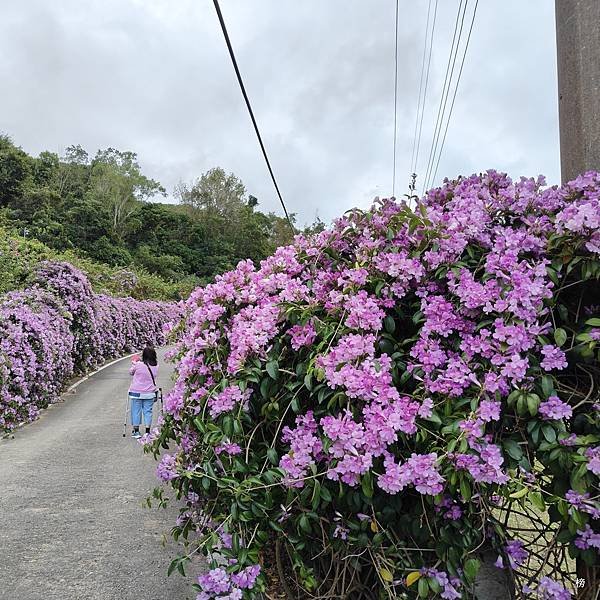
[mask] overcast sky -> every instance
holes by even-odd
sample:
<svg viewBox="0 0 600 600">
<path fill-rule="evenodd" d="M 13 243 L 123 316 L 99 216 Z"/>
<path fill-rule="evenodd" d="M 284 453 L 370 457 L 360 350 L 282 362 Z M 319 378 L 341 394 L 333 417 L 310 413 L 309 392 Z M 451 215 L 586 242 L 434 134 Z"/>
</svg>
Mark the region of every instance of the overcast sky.
<svg viewBox="0 0 600 600">
<path fill-rule="evenodd" d="M 176 182 L 192 180 L 216 165 L 239 176 L 263 209 L 281 212 L 235 77 L 211 0 L 0 0 L 0 129 L 34 156 L 42 150 L 61 152 L 70 144 L 80 144 L 91 153 L 109 146 L 136 152 L 145 174 L 159 180 L 172 193 Z M 368 207 L 374 196 L 391 196 L 392 180 L 395 0 L 221 0 L 221 6 L 254 110 L 288 209 L 297 213 L 302 224 L 318 215 L 328 221 L 354 206 Z M 550 183 L 559 181 L 558 129 L 554 3 L 550 0 L 481 0 L 436 181 L 495 167 L 513 176 L 546 174 Z M 396 196 L 406 192 L 410 169 L 428 0 L 400 0 L 397 182 Z M 424 116 L 418 172 L 423 176 L 448 59 L 458 0 L 439 0 L 426 110 Z"/>
</svg>

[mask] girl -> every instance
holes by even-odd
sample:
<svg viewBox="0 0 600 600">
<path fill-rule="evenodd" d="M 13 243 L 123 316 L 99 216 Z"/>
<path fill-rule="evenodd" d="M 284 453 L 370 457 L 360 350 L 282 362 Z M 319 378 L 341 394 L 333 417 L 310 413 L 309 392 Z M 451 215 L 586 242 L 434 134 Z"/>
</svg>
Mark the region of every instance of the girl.
<svg viewBox="0 0 600 600">
<path fill-rule="evenodd" d="M 133 357 L 130 372 L 132 379 L 129 391 L 129 398 L 131 402 L 132 428 L 132 437 L 137 439 L 141 437 L 140 430 L 142 411 L 147 434 L 149 433 L 152 420 L 153 404 L 156 398 L 156 379 L 158 375 L 158 368 L 156 351 L 153 347 L 148 346 L 144 348 L 141 361 L 137 355 Z"/>
</svg>

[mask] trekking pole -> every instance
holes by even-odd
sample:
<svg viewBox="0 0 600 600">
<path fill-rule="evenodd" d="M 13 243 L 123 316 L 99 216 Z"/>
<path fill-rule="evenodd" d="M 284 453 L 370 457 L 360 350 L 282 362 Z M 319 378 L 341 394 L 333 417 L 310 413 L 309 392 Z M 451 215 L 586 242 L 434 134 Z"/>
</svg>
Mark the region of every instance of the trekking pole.
<svg viewBox="0 0 600 600">
<path fill-rule="evenodd" d="M 126 437 L 127 422 L 128 418 L 130 400 L 129 402 L 129 397 L 127 394 L 126 398 L 125 413 L 123 427 L 123 437 Z"/>
</svg>

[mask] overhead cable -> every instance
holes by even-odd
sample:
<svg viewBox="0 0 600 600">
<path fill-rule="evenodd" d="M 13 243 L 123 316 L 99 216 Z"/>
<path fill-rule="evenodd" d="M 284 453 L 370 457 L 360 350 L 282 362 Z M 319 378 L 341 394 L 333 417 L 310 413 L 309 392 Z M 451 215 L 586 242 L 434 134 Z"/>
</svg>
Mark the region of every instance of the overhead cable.
<svg viewBox="0 0 600 600">
<path fill-rule="evenodd" d="M 222 30 L 229 52 L 230 56 L 238 81 L 242 93 L 265 160 L 272 180 L 288 223 L 294 234 L 296 232 L 290 218 L 275 177 L 254 115 L 241 75 L 227 30 L 219 4 L 218 0 L 213 0 L 215 8 Z"/>
<path fill-rule="evenodd" d="M 423 120 L 425 109 L 429 77 L 432 54 L 433 41 L 435 30 L 437 12 L 438 0 L 435 1 L 433 19 L 433 23 L 431 29 L 431 34 L 429 34 L 429 28 L 432 0 L 429 0 L 422 60 L 418 102 L 415 123 L 411 161 L 411 178 L 417 170 L 419 153 L 422 131 Z M 429 39 L 429 52 L 427 52 L 428 44 Z M 425 71 L 425 63 L 427 63 L 427 67 Z M 425 84 L 423 89 L 423 80 Z"/>
<path fill-rule="evenodd" d="M 448 97 L 460 42 L 464 21 L 466 8 L 469 0 L 465 0 L 463 6 L 463 0 L 460 0 L 457 11 L 453 35 L 441 94 L 440 101 L 435 122 L 434 129 L 423 182 L 423 193 L 428 185 L 430 172 L 433 166 L 433 158 L 437 150 L 441 128 L 442 128 L 446 105 Z M 462 19 L 461 16 L 461 8 L 462 10 Z"/>
<path fill-rule="evenodd" d="M 476 0 L 470 26 L 462 58 L 459 72 L 447 120 L 442 141 L 438 155 L 434 172 L 431 181 L 432 185 L 435 180 L 437 173 L 446 137 L 456 98 L 458 87 L 461 77 L 469 44 L 478 6 L 478 0 Z"/>
<path fill-rule="evenodd" d="M 395 64 L 394 87 L 394 129 L 393 152 L 393 173 L 392 196 L 395 197 L 396 162 L 397 129 L 397 106 L 398 84 L 398 32 L 399 10 L 399 0 L 396 0 L 395 13 Z"/>
</svg>

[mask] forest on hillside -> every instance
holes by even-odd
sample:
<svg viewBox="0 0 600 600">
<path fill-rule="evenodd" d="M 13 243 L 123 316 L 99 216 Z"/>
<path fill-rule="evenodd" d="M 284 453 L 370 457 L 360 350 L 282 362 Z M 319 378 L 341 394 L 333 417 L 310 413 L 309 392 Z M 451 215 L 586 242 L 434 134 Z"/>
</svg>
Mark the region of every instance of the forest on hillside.
<svg viewBox="0 0 600 600">
<path fill-rule="evenodd" d="M 143 174 L 135 153 L 111 148 L 100 150 L 92 157 L 80 145 L 68 147 L 62 156 L 46 150 L 35 157 L 26 153 L 7 136 L 0 134 L 0 226 L 21 236 L 35 239 L 57 252 L 71 252 L 83 259 L 107 265 L 112 269 L 126 268 L 160 278 L 185 290 L 209 281 L 217 274 L 230 269 L 243 259 L 262 260 L 279 246 L 291 242 L 293 234 L 287 220 L 272 213 L 258 211 L 259 199 L 248 193 L 240 179 L 218 167 L 210 170 L 191 182 L 181 182 L 174 191 L 178 204 L 165 203 L 166 190 L 160 183 Z M 324 225 L 318 221 L 308 229 L 319 230 Z"/>
</svg>

